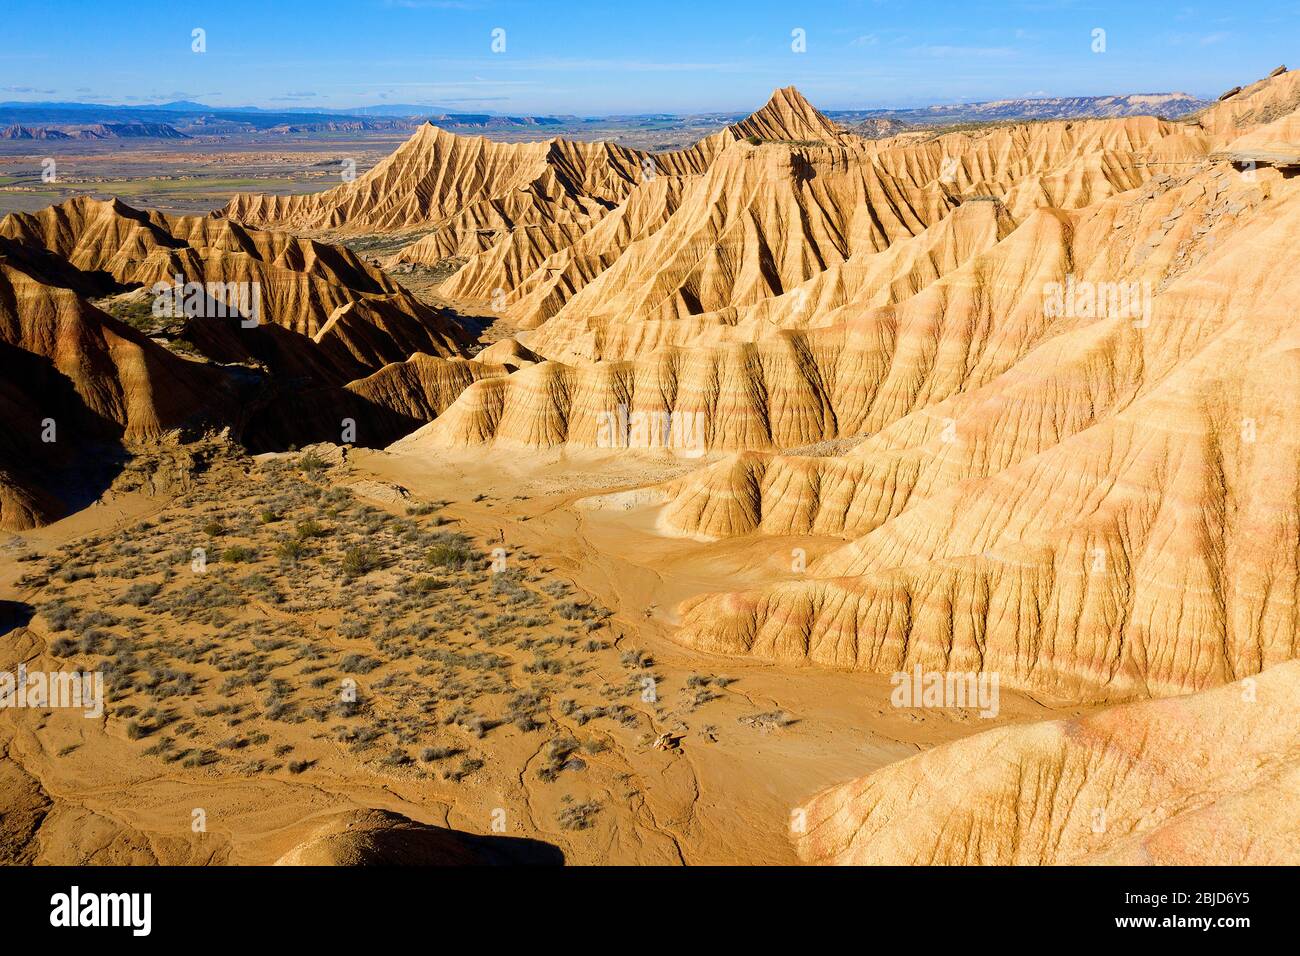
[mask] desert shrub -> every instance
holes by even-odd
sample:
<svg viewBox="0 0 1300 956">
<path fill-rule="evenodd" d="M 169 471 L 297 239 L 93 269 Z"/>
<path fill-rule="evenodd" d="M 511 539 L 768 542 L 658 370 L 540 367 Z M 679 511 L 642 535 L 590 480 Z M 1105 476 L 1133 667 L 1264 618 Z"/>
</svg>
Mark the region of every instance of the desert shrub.
<svg viewBox="0 0 1300 956">
<path fill-rule="evenodd" d="M 454 747 L 440 746 L 427 746 L 422 749 L 420 753 L 420 760 L 424 762 L 433 762 L 447 759 L 460 753 L 460 749 Z"/>
<path fill-rule="evenodd" d="M 379 552 L 372 545 L 359 545 L 350 548 L 344 553 L 340 567 L 346 577 L 359 577 L 378 569 L 383 565 Z"/>
<path fill-rule="evenodd" d="M 450 586 L 450 582 L 427 576 L 422 576 L 409 579 L 402 584 L 401 591 L 404 595 L 416 596 L 428 594 L 432 592 L 445 589 Z"/>
<path fill-rule="evenodd" d="M 538 771 L 538 778 L 548 782 L 556 779 L 564 769 L 582 770 L 586 765 L 579 759 L 572 756 L 579 747 L 579 742 L 568 736 L 551 740 L 543 750 L 544 764 Z"/>
<path fill-rule="evenodd" d="M 597 613 L 591 606 L 572 600 L 567 600 L 556 604 L 553 609 L 559 616 L 567 620 L 589 620 L 597 617 Z"/>
<path fill-rule="evenodd" d="M 598 803 L 588 801 L 581 803 L 565 802 L 556 819 L 563 830 L 584 830 L 590 828 L 593 824 L 593 817 L 600 811 L 601 807 Z"/>
<path fill-rule="evenodd" d="M 328 468 L 328 464 L 314 451 L 308 451 L 300 456 L 297 463 L 301 471 L 313 478 L 317 477 Z"/>
<path fill-rule="evenodd" d="M 468 732 L 477 739 L 481 739 L 492 729 L 499 725 L 499 722 L 480 715 L 475 715 L 462 722 L 461 726 Z"/>
<path fill-rule="evenodd" d="M 284 540 L 276 547 L 275 554 L 279 561 L 284 564 L 295 564 L 307 555 L 308 549 L 301 539 L 294 538 Z"/>
<path fill-rule="evenodd" d="M 148 605 L 154 596 L 162 589 L 160 584 L 149 582 L 143 582 L 132 585 L 123 595 L 119 602 L 136 607 L 143 607 Z"/>
<path fill-rule="evenodd" d="M 54 640 L 49 646 L 50 653 L 58 657 L 68 657 L 77 653 L 79 646 L 79 642 L 73 638 L 67 637 L 61 637 Z"/>
<path fill-rule="evenodd" d="M 41 605 L 40 613 L 52 631 L 69 630 L 77 620 L 79 612 L 75 606 L 61 599 L 57 599 Z"/>
<path fill-rule="evenodd" d="M 250 547 L 240 545 L 230 547 L 221 552 L 220 556 L 220 560 L 227 563 L 243 563 L 253 560 L 256 556 L 256 552 Z"/>
<path fill-rule="evenodd" d="M 476 771 L 484 766 L 484 762 L 476 758 L 465 757 L 456 770 L 444 772 L 444 778 L 453 782 L 457 782 Z"/>
<path fill-rule="evenodd" d="M 79 641 L 78 650 L 83 654 L 103 654 L 108 643 L 115 640 L 114 635 L 109 632 L 98 629 L 90 629 L 83 632 Z"/>
<path fill-rule="evenodd" d="M 490 590 L 490 594 L 510 605 L 518 605 L 536 601 L 533 593 L 520 584 L 516 575 L 510 572 L 493 574 Z"/>
<path fill-rule="evenodd" d="M 357 639 L 365 636 L 370 632 L 371 626 L 369 621 L 358 618 L 340 623 L 337 629 L 340 636 L 352 639 Z"/>
<path fill-rule="evenodd" d="M 345 656 L 340 662 L 341 669 L 347 673 L 357 673 L 366 674 L 380 666 L 381 662 L 366 655 L 353 653 Z"/>
<path fill-rule="evenodd" d="M 265 700 L 264 705 L 264 717 L 270 720 L 282 720 L 289 715 L 293 708 L 292 704 L 283 697 L 276 695 L 272 695 Z"/>
<path fill-rule="evenodd" d="M 274 582 L 264 574 L 256 572 L 245 577 L 237 583 L 242 587 L 264 597 L 275 603 L 283 602 L 283 596 L 276 590 Z"/>
<path fill-rule="evenodd" d="M 462 569 L 474 561 L 474 554 L 466 541 L 453 539 L 437 543 L 427 551 L 424 556 L 425 562 L 432 566 L 450 569 Z"/>
<path fill-rule="evenodd" d="M 114 616 L 100 609 L 95 609 L 82 614 L 76 625 L 76 630 L 83 631 L 96 627 L 110 627 L 115 625 L 119 622 Z"/>
<path fill-rule="evenodd" d="M 651 667 L 654 662 L 652 656 L 640 650 L 632 649 L 622 653 L 620 660 L 623 667 L 634 669 L 645 669 Z"/>
<path fill-rule="evenodd" d="M 534 661 L 524 665 L 523 670 L 528 673 L 541 673 L 555 675 L 563 673 L 566 669 L 566 665 L 562 659 L 538 655 Z"/>
<path fill-rule="evenodd" d="M 314 520 L 310 519 L 298 521 L 295 529 L 298 538 L 303 540 L 325 536 L 327 533 L 326 529 Z"/>
</svg>

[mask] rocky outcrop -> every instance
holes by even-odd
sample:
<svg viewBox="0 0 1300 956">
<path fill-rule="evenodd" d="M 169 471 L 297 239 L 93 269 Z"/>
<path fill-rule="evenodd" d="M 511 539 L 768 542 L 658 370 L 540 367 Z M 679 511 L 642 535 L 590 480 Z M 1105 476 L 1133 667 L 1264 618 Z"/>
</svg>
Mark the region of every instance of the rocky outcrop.
<svg viewBox="0 0 1300 956">
<path fill-rule="evenodd" d="M 1191 696 L 1119 706 L 1074 719 L 999 728 L 935 748 L 819 794 L 803 805 L 803 831 L 795 837 L 800 856 L 809 863 L 849 865 L 1274 865 L 1294 863 L 1300 851 L 1300 712 L 1293 704 L 1300 689 L 1300 662 L 1282 664 L 1248 680 Z"/>
<path fill-rule="evenodd" d="M 0 442 L 0 528 L 21 530 L 59 518 L 105 480 L 103 473 L 130 446 L 155 441 L 174 429 L 201 430 L 232 418 L 234 397 L 220 372 L 182 359 L 63 288 L 47 284 L 0 255 L 0 348 L 6 373 L 0 388 L 0 416 L 6 424 Z"/>
</svg>

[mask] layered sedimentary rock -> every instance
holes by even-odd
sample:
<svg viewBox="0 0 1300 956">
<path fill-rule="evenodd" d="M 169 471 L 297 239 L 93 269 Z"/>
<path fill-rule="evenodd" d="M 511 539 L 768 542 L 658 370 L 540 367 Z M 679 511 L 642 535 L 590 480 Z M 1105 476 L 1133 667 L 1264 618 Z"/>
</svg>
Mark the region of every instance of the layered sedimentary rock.
<svg viewBox="0 0 1300 956">
<path fill-rule="evenodd" d="M 856 422 L 851 374 L 863 368 L 864 348 L 837 331 L 817 339 L 793 333 L 763 343 L 693 351 L 670 349 L 633 362 L 609 362 L 577 366 L 545 361 L 504 378 L 481 381 L 472 386 L 435 422 L 408 437 L 400 447 L 411 453 L 433 448 L 491 444 L 508 447 L 637 448 L 701 455 L 711 451 L 752 447 L 795 447 L 840 435 L 840 416 Z"/>
<path fill-rule="evenodd" d="M 1297 292 L 1290 233 L 1300 226 L 1300 210 L 1287 183 L 1262 181 L 1250 187 L 1275 194 L 1239 211 L 1200 261 L 1157 260 L 1163 246 L 1148 250 L 1143 262 L 1172 275 L 1146 314 L 1047 317 L 1037 344 L 1002 374 L 972 377 L 961 391 L 874 433 L 838 461 L 754 459 L 689 478 L 667 493 L 664 521 L 685 533 L 822 532 L 851 539 L 799 579 L 759 592 L 701 598 L 685 609 L 682 639 L 707 649 L 884 671 L 913 667 L 997 670 L 1008 683 L 1077 699 L 1116 699 L 1205 688 L 1291 658 L 1297 653 L 1297 441 L 1286 423 L 1299 400 L 1295 318 L 1285 305 Z M 1003 322 L 1000 332 L 1019 337 L 1014 322 Z"/>
<path fill-rule="evenodd" d="M 516 281 L 497 286 L 504 291 L 503 303 L 511 320 L 524 329 L 536 328 L 555 315 L 569 299 L 607 270 L 629 246 L 653 234 L 665 224 L 681 202 L 683 191 L 691 181 L 690 177 L 658 175 L 637 186 L 625 201 L 567 246 L 541 260 L 531 273 Z M 492 281 L 502 278 L 496 273 Z"/>
<path fill-rule="evenodd" d="M 69 290 L 48 283 L 0 255 L 0 347 L 6 372 L 0 388 L 0 416 L 6 424 L 0 442 L 0 528 L 29 528 L 59 517 L 101 478 L 90 468 L 70 487 L 78 463 L 89 456 L 111 462 L 114 448 L 156 440 L 171 429 L 207 426 L 230 415 L 231 396 L 218 373 L 178 357 L 88 303 Z"/>
<path fill-rule="evenodd" d="M 227 419 L 236 434 L 258 450 L 315 440 L 340 440 L 350 419 L 373 444 L 385 444 L 428 419 L 412 416 L 412 409 L 440 408 L 448 402 L 451 382 L 472 382 L 474 375 L 450 376 L 426 395 L 420 377 L 411 380 L 412 393 L 393 400 L 371 400 L 343 386 L 416 357 L 464 357 L 470 336 L 452 317 L 420 301 L 345 248 L 246 227 L 224 218 L 174 217 L 83 197 L 31 214 L 13 214 L 0 222 L 0 249 L 8 259 L 73 295 L 104 297 L 105 308 L 121 308 L 172 327 L 174 334 L 211 361 L 256 366 L 266 372 L 261 388 L 243 382 L 245 408 Z M 16 310 L 28 326 L 42 322 L 32 309 Z"/>
<path fill-rule="evenodd" d="M 4 398 L 14 430 L 6 439 L 4 525 L 30 527 L 62 514 L 67 503 L 101 491 L 108 472 L 67 488 L 33 480 L 42 471 L 71 477 L 76 448 L 117 448 L 99 457 L 105 461 L 188 424 L 228 429 L 257 451 L 357 432 L 356 440 L 382 446 L 418 426 L 446 405 L 464 385 L 495 370 L 488 364 L 464 362 L 469 336 L 451 317 L 423 303 L 344 248 L 248 228 L 225 219 L 168 216 L 83 197 L 31 214 L 14 214 L 0 221 L 4 344 L 12 353 Z M 86 301 L 92 296 L 168 339 L 178 338 L 212 362 L 249 364 L 257 369 L 228 369 L 186 360 Z M 400 396 L 391 387 L 369 395 L 365 379 L 390 367 L 438 362 L 454 357 L 452 374 L 393 375 L 406 385 Z M 62 430 L 59 440 L 40 440 L 46 419 Z"/>
<path fill-rule="evenodd" d="M 658 156 L 608 143 L 581 143 L 558 139 L 529 143 L 497 143 L 481 137 L 459 137 L 427 124 L 392 155 L 355 180 L 318 194 L 294 196 L 238 195 L 224 210 L 228 218 L 253 224 L 275 224 L 302 229 L 332 229 L 358 232 L 437 228 L 453 238 L 446 248 L 460 250 L 471 232 L 508 230 L 518 224 L 537 224 L 596 218 L 621 201 L 649 169 L 670 173 L 700 171 L 707 158 L 703 150 Z"/>
<path fill-rule="evenodd" d="M 191 283 L 203 286 L 202 319 L 220 313 L 284 328 L 305 340 L 320 336 L 328 325 L 327 339 L 342 341 L 340 352 L 369 353 L 370 363 L 361 370 L 362 375 L 387 362 L 400 361 L 415 351 L 446 355 L 459 354 L 468 337 L 453 320 L 424 305 L 346 248 L 244 227 L 228 220 L 208 217 L 173 217 L 135 210 L 117 200 L 101 201 L 82 196 L 34 214 L 13 214 L 0 221 L 0 236 L 34 256 L 51 256 L 71 271 L 70 286 L 84 295 L 122 293 L 129 299 L 151 307 L 161 295 L 165 312 L 183 319 L 193 294 L 184 288 Z M 210 356 L 223 361 L 240 361 L 238 352 Z"/>
<path fill-rule="evenodd" d="M 675 214 L 586 286 L 526 341 L 541 354 L 575 353 L 576 357 L 471 386 L 439 419 L 398 446 L 405 453 L 468 445 L 739 454 L 633 498 L 654 505 L 662 532 L 706 539 L 751 534 L 831 535 L 840 545 L 792 579 L 745 592 L 699 596 L 681 606 L 678 639 L 711 652 L 887 673 L 914 668 L 998 671 L 1005 684 L 1064 699 L 1108 701 L 1186 693 L 1256 673 L 1297 655 L 1297 444 L 1286 424 L 1297 403 L 1295 300 L 1300 197 L 1287 171 L 1216 161 L 1218 142 L 1202 125 L 1130 119 L 994 131 L 943 184 L 946 141 L 877 150 L 875 165 L 936 199 L 934 222 L 890 232 L 878 196 L 846 203 L 873 212 L 871 229 L 854 230 L 851 218 L 822 218 L 797 198 L 798 216 L 764 215 L 763 192 L 798 198 L 858 175 L 833 156 L 802 184 L 791 165 L 733 179 L 733 168 L 775 146 L 734 145 L 688 186 Z M 678 267 L 677 249 L 692 263 L 728 248 L 727 219 L 744 223 L 763 268 L 745 272 L 745 246 L 712 271 Z M 1106 188 L 1053 194 L 1042 171 L 1097 161 Z M 802 249 L 810 259 L 834 262 L 799 281 L 783 282 L 781 249 Z M 1284 103 L 1291 76 L 1281 73 L 1249 96 Z M 695 312 L 685 299 L 747 297 L 753 303 Z M 832 439 L 853 440 L 830 455 L 781 454 Z M 759 239 L 794 221 L 802 233 L 784 245 Z M 718 202 L 706 216 L 694 200 L 716 179 Z M 1015 192 L 1027 181 L 1038 198 L 1017 217 Z M 646 245 L 645 271 L 667 279 L 657 285 L 628 263 Z M 1263 135 L 1286 140 L 1286 118 L 1274 117 Z M 1003 191 L 1006 202 L 962 193 L 991 185 Z M 815 151 L 786 148 L 778 164 Z"/>
<path fill-rule="evenodd" d="M 629 358 L 657 347 L 753 340 L 773 330 L 835 322 L 834 309 L 879 304 L 882 284 L 901 292 L 908 283 L 905 268 L 881 263 L 879 254 L 908 255 L 898 246 L 938 229 L 918 245 L 942 249 L 961 224 L 945 226 L 953 210 L 982 201 L 995 203 L 1003 233 L 1041 208 L 1078 209 L 1140 186 L 1149 179 L 1206 158 L 1211 141 L 1202 131 L 1152 118 L 1033 124 L 943 135 L 924 142 L 870 142 L 827 131 L 832 125 L 792 91 L 783 91 L 749 121 L 765 127 L 780 123 L 802 132 L 780 137 L 741 137 L 716 153 L 705 170 L 674 181 L 672 202 L 659 203 L 654 182 L 642 184 L 572 246 L 549 254 L 526 235 L 497 240 L 480 252 L 443 286 L 448 295 L 494 300 L 519 326 L 539 329 L 529 337 L 529 346 L 553 358 L 592 360 Z M 637 223 L 636 231 L 606 229 L 621 217 Z M 929 281 L 922 274 L 910 282 L 913 292 Z M 533 255 L 523 259 L 512 248 L 522 243 Z M 427 244 L 435 254 L 436 233 L 407 252 Z M 788 109 L 790 97 L 803 105 L 797 113 Z M 422 253 L 417 261 L 431 262 L 436 256 Z"/>
<path fill-rule="evenodd" d="M 628 278 L 599 278 L 553 320 L 528 339 L 531 345 L 544 353 L 584 360 L 641 355 L 667 345 L 696 346 L 759 341 L 786 331 L 825 327 L 852 320 L 875 308 L 902 301 L 919 292 L 979 252 L 989 250 L 1016 225 L 999 202 L 968 201 L 928 226 L 916 219 L 899 220 L 893 235 L 871 239 L 854 251 L 831 248 L 821 260 L 827 267 L 808 270 L 791 268 L 784 277 L 766 268 L 773 260 L 773 249 L 765 244 L 737 250 L 737 257 L 768 285 L 746 288 L 734 284 L 739 277 L 728 267 L 725 278 L 714 283 L 714 309 L 692 313 L 682 304 L 698 300 L 688 284 L 709 275 L 709 267 L 697 265 L 685 284 L 650 308 L 644 301 L 638 312 L 619 290 L 628 288 Z M 662 241 L 639 245 L 641 260 L 621 259 L 618 267 L 634 272 L 647 262 L 660 261 L 674 248 L 708 248 L 708 240 L 687 246 L 665 233 Z M 764 236 L 789 251 L 804 242 L 801 236 L 785 233 L 780 223 L 770 222 Z M 759 217 L 743 209 L 734 218 L 748 223 L 751 237 L 758 232 Z M 702 217 L 712 230 L 721 217 Z M 804 221 L 804 212 L 794 203 L 796 221 Z M 722 247 L 741 238 L 724 234 Z"/>
<path fill-rule="evenodd" d="M 498 341 L 484 349 L 474 356 L 473 361 L 508 366 L 512 370 L 533 365 L 543 360 L 537 355 L 513 338 L 507 338 Z"/>
<path fill-rule="evenodd" d="M 785 140 L 806 140 L 837 136 L 838 129 L 790 88 L 776 91 L 768 105 L 745 121 L 725 129 L 685 150 L 655 154 L 607 143 L 574 142 L 558 138 L 532 143 L 497 143 L 481 137 L 457 136 L 426 123 L 394 154 L 354 180 L 321 193 L 302 196 L 238 195 L 224 210 L 231 219 L 252 224 L 279 224 L 296 228 L 389 231 L 433 227 L 455 238 L 443 249 L 457 249 L 473 230 L 507 231 L 518 224 L 553 224 L 573 218 L 595 218 L 624 200 L 635 185 L 657 175 L 679 176 L 701 173 L 728 143 L 752 135 Z"/>
<path fill-rule="evenodd" d="M 727 128 L 735 137 L 790 141 L 836 141 L 844 131 L 814 108 L 794 86 L 777 89 L 764 107 L 744 120 Z"/>
<path fill-rule="evenodd" d="M 1282 70 L 1223 97 L 1216 103 L 1191 118 L 1193 124 L 1215 138 L 1216 143 L 1224 144 L 1255 127 L 1263 126 L 1300 109 L 1300 71 Z"/>
<path fill-rule="evenodd" d="M 685 150 L 656 154 L 605 144 L 576 143 L 558 139 L 535 143 L 508 144 L 454 135 L 427 125 L 386 160 L 356 180 L 319 194 L 291 197 L 239 196 L 224 211 L 230 219 L 253 224 L 348 232 L 430 230 L 398 255 L 397 261 L 435 265 L 455 256 L 470 259 L 443 287 L 447 296 L 498 301 L 509 307 L 519 323 L 527 328 L 549 319 L 571 295 L 612 264 L 629 244 L 656 230 L 675 209 L 685 181 L 700 176 L 739 139 L 767 139 L 785 142 L 836 142 L 840 131 L 792 89 L 778 90 L 767 105 L 745 121 L 725 129 Z"/>
<path fill-rule="evenodd" d="M 939 193 L 907 187 L 867 163 L 853 162 L 851 152 L 839 147 L 796 147 L 735 143 L 686 189 L 674 214 L 653 234 L 629 246 L 602 274 L 571 297 L 562 310 L 529 339 L 529 346 L 547 355 L 573 353 L 588 359 L 623 357 L 641 350 L 643 330 L 672 322 L 694 327 L 700 315 L 754 304 L 792 289 L 854 255 L 880 252 L 896 241 L 914 236 L 947 214 L 954 205 Z M 680 344 L 680 339 L 655 338 L 652 344 Z"/>
<path fill-rule="evenodd" d="M 801 858 L 810 863 L 853 865 L 1260 865 L 1293 863 L 1300 853 L 1300 762 L 1300 662 L 1274 666 L 1255 678 L 1185 697 L 1118 706 L 1080 718 L 1000 728 L 940 746 L 814 796 L 804 806 L 806 829 L 795 839 Z"/>
<path fill-rule="evenodd" d="M 283 390 L 251 411 L 243 428 L 243 441 L 255 452 L 314 442 L 350 443 L 370 447 L 383 447 L 438 417 L 473 382 L 508 375 L 514 367 L 487 361 L 475 361 L 416 353 L 405 361 L 388 364 L 368 376 L 351 381 L 340 387 L 296 388 Z"/>
</svg>

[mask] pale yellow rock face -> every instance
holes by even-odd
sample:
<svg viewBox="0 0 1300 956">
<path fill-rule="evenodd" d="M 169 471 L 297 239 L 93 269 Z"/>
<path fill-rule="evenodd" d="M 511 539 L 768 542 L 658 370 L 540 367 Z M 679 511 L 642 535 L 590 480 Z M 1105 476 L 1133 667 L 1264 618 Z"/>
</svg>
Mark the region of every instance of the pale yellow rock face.
<svg viewBox="0 0 1300 956">
<path fill-rule="evenodd" d="M 1086 717 L 995 729 L 938 747 L 812 797 L 803 805 L 805 830 L 794 838 L 801 858 L 810 863 L 850 865 L 1040 865 L 1065 864 L 1176 865 L 1293 865 L 1300 853 L 1300 662 L 1290 662 L 1238 683 L 1184 697 L 1118 706 Z"/>
<path fill-rule="evenodd" d="M 1299 291 L 1291 236 L 1300 219 L 1289 184 L 1270 183 L 1277 190 L 1223 225 L 1213 251 L 1155 293 L 1150 318 L 1068 319 L 1017 329 L 1010 314 L 999 331 L 1008 347 L 1032 334 L 1033 345 L 994 375 L 963 367 L 964 386 L 882 427 L 839 459 L 788 459 L 759 456 L 720 465 L 663 490 L 663 520 L 682 533 L 714 537 L 749 532 L 834 534 L 848 541 L 799 578 L 758 592 L 700 598 L 685 608 L 681 639 L 708 649 L 887 672 L 912 666 L 1000 671 L 1005 682 L 1074 699 L 1112 699 L 1181 693 L 1240 677 L 1296 656 L 1298 439 L 1288 423 L 1300 401 L 1296 319 L 1288 304 Z M 942 374 L 942 338 L 918 366 Z M 918 384 L 913 360 L 903 381 Z M 1139 270 L 1161 255 L 1157 246 Z"/>
<path fill-rule="evenodd" d="M 471 361 L 510 366 L 512 370 L 536 364 L 542 359 L 513 338 L 505 338 L 494 343 L 476 354 Z"/>
<path fill-rule="evenodd" d="M 1300 106 L 1300 71 L 1291 70 L 1250 84 L 1234 95 L 1218 102 L 1194 117 L 1195 123 L 1216 139 L 1218 145 L 1224 145 L 1251 128 L 1271 123 L 1281 117 L 1295 112 Z"/>
<path fill-rule="evenodd" d="M 827 536 L 834 546 L 807 567 L 756 589 L 696 596 L 678 608 L 677 640 L 710 652 L 884 673 L 912 668 L 998 671 L 1005 685 L 1072 701 L 1119 701 L 1209 689 L 1297 656 L 1299 444 L 1289 423 L 1300 403 L 1295 314 L 1300 186 L 1278 168 L 1240 169 L 1220 157 L 1225 146 L 1254 129 L 1271 144 L 1290 138 L 1294 75 L 1284 72 L 1180 125 L 1152 118 L 1022 125 L 894 143 L 841 137 L 823 145 L 734 142 L 685 183 L 676 209 L 525 337 L 529 347 L 554 361 L 471 386 L 440 418 L 400 443 L 404 453 L 465 446 L 608 449 L 611 419 L 697 425 L 701 466 L 643 495 L 661 532 L 705 541 L 749 535 Z M 685 451 L 653 427 L 636 442 L 621 430 L 611 447 L 655 455 Z M 787 452 L 848 440 L 832 454 Z"/>
<path fill-rule="evenodd" d="M 757 137 L 763 139 L 790 141 L 834 141 L 845 135 L 836 125 L 814 109 L 795 87 L 789 86 L 775 91 L 765 107 L 744 120 L 727 128 L 738 138 Z"/>
<path fill-rule="evenodd" d="M 975 134 L 951 134 L 923 144 L 880 145 L 838 132 L 794 91 L 782 90 L 750 120 L 729 128 L 732 134 L 748 124 L 768 130 L 760 142 L 734 141 L 711 151 L 706 169 L 678 177 L 645 177 L 612 212 L 593 220 L 565 214 L 538 230 L 528 216 L 512 230 L 478 229 L 470 249 L 459 247 L 455 229 L 441 228 L 408 248 L 403 258 L 431 264 L 459 250 L 472 258 L 444 287 L 449 295 L 502 301 L 518 325 L 537 329 L 529 344 L 553 358 L 625 359 L 661 346 L 755 340 L 777 328 L 833 324 L 837 309 L 887 302 L 886 289 L 897 295 L 914 292 L 928 280 L 906 268 L 922 257 L 949 258 L 953 231 L 958 251 L 971 227 L 947 215 L 966 198 L 1000 198 L 996 213 L 1005 232 L 1040 206 L 1077 208 L 1139 185 L 1150 176 L 1205 154 L 1207 139 L 1153 118 L 1009 127 Z M 570 246 L 563 245 L 576 230 L 584 235 Z"/>
<path fill-rule="evenodd" d="M 482 863 L 465 839 L 470 836 L 447 829 L 421 825 L 392 812 L 376 810 L 357 810 L 336 815 L 308 830 L 303 840 L 275 861 L 275 866 L 342 866 L 397 865 L 449 866 Z"/>
<path fill-rule="evenodd" d="M 232 220 L 254 224 L 360 232 L 400 231 L 436 227 L 448 237 L 439 247 L 460 254 L 474 250 L 473 233 L 494 230 L 508 231 L 517 224 L 552 224 L 572 219 L 593 219 L 623 200 L 646 173 L 648 160 L 657 173 L 672 175 L 702 171 L 713 148 L 708 141 L 676 154 L 652 154 L 611 144 L 573 142 L 561 139 L 521 144 L 492 142 L 482 137 L 459 137 L 427 124 L 392 155 L 355 180 L 317 194 L 298 196 L 238 195 L 224 210 Z"/>
</svg>

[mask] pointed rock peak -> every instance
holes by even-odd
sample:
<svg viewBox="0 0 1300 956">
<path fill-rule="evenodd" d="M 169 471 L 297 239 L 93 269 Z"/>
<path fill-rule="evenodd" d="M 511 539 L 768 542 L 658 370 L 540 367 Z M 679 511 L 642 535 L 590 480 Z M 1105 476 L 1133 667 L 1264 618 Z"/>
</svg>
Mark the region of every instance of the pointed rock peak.
<svg viewBox="0 0 1300 956">
<path fill-rule="evenodd" d="M 806 115 L 821 115 L 794 85 L 774 90 L 764 109 L 783 108 Z"/>
<path fill-rule="evenodd" d="M 837 126 L 821 113 L 793 85 L 774 91 L 765 106 L 743 121 L 729 127 L 739 138 L 754 137 L 771 140 L 796 141 L 811 140 L 834 141 L 840 132 Z"/>
<path fill-rule="evenodd" d="M 388 158 L 400 155 L 423 154 L 435 148 L 449 137 L 458 138 L 437 126 L 430 121 L 426 120 L 417 127 L 414 131 Z"/>
</svg>

